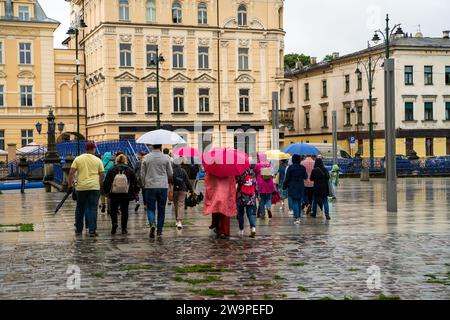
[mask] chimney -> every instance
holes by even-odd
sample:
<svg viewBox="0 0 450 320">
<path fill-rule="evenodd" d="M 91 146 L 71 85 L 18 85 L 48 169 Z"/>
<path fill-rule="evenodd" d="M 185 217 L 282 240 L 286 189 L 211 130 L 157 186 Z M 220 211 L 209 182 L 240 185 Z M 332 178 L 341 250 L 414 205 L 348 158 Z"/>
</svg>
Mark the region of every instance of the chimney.
<svg viewBox="0 0 450 320">
<path fill-rule="evenodd" d="M 313 65 L 317 64 L 317 57 L 310 57 L 311 64 Z"/>
<path fill-rule="evenodd" d="M 444 31 L 443 32 L 443 38 L 445 39 L 449 39 L 450 31 L 448 30 Z"/>
<path fill-rule="evenodd" d="M 340 52 L 333 52 L 332 54 L 333 60 L 336 59 L 338 59 L 340 54 L 338 53 Z"/>
</svg>

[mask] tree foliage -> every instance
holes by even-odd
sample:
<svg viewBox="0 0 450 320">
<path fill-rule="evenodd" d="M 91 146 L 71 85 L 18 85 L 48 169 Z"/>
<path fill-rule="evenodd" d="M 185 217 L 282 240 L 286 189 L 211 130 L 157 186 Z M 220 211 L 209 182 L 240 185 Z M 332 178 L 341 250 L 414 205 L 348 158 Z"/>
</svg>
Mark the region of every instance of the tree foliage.
<svg viewBox="0 0 450 320">
<path fill-rule="evenodd" d="M 284 60 L 285 68 L 288 69 L 295 69 L 296 67 L 297 62 L 299 62 L 304 66 L 309 65 L 311 62 L 310 56 L 309 56 L 302 54 L 298 54 L 293 53 L 285 55 Z"/>
</svg>

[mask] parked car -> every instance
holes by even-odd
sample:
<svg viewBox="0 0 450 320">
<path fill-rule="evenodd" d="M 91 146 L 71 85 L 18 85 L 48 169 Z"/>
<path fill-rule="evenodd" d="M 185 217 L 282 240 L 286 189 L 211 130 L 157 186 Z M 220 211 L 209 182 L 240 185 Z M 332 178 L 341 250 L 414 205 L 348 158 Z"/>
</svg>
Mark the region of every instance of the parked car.
<svg viewBox="0 0 450 320">
<path fill-rule="evenodd" d="M 333 159 L 333 144 L 317 143 L 311 143 L 309 144 L 315 147 L 320 151 L 323 158 L 328 159 Z M 352 159 L 352 157 L 344 150 L 338 145 L 338 159 Z"/>
</svg>

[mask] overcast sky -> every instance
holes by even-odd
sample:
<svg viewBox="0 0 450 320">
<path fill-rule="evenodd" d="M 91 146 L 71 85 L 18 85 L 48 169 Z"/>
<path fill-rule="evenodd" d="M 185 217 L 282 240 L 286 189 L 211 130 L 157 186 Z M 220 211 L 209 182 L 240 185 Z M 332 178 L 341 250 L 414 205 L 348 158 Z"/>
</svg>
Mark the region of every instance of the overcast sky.
<svg viewBox="0 0 450 320">
<path fill-rule="evenodd" d="M 442 30 L 450 30 L 450 0 L 444 0 L 295 0 L 285 0 L 286 53 L 296 52 L 318 57 L 320 61 L 327 54 L 332 52 L 349 53 L 366 47 L 367 41 L 373 37 L 373 30 L 384 26 L 385 13 L 390 13 L 392 24 L 402 23 L 404 31 L 410 33 L 416 33 L 419 25 L 425 36 L 442 37 Z M 69 5 L 63 0 L 39 0 L 48 16 L 62 22 L 55 35 L 55 46 L 61 47 L 61 43 L 66 37 L 66 32 L 69 26 Z"/>
</svg>

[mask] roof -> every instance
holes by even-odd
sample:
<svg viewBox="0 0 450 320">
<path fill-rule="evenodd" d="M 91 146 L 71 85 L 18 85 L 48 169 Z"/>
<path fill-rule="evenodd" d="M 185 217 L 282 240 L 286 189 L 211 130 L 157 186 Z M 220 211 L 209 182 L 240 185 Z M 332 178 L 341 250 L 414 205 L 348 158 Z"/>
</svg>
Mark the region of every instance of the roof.
<svg viewBox="0 0 450 320">
<path fill-rule="evenodd" d="M 410 37 L 404 37 L 395 39 L 391 43 L 391 48 L 410 48 L 443 49 L 450 49 L 450 39 L 442 38 L 434 38 L 426 37 L 422 38 Z M 383 51 L 385 47 L 384 43 L 369 48 L 351 53 L 330 61 L 323 61 L 319 63 L 312 65 L 304 66 L 298 69 L 291 70 L 286 72 L 285 75 L 286 77 L 293 76 L 317 70 L 330 68 L 334 63 L 355 57 L 362 56 L 371 52 Z"/>
<path fill-rule="evenodd" d="M 34 10 L 35 16 L 29 21 L 22 21 L 18 19 L 18 18 L 14 16 L 13 7 L 13 0 L 6 0 L 5 3 L 5 16 L 0 16 L 0 21 L 12 21 L 31 22 L 50 23 L 54 23 L 59 24 L 59 22 L 53 19 L 47 17 L 38 0 L 34 0 Z"/>
</svg>

